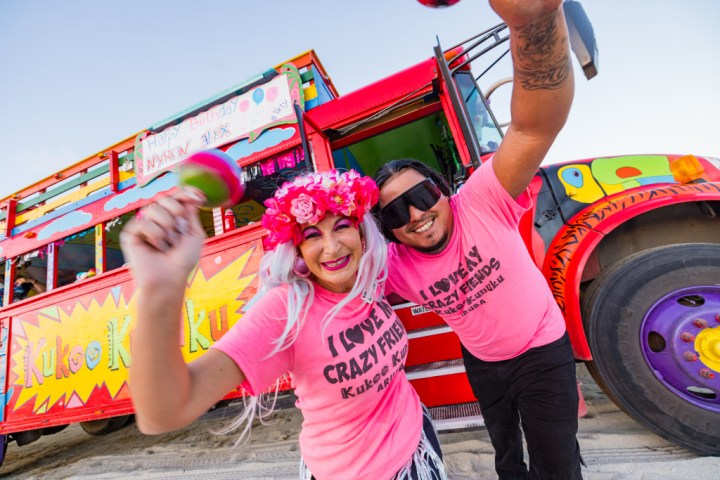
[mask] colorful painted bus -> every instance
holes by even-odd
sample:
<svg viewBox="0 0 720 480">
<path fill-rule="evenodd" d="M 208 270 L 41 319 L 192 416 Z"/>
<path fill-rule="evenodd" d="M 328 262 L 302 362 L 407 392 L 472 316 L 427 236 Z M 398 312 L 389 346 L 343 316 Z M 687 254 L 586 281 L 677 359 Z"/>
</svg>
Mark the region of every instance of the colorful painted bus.
<svg viewBox="0 0 720 480">
<path fill-rule="evenodd" d="M 0 439 L 5 447 L 13 440 L 21 446 L 78 421 L 89 434 L 103 434 L 124 426 L 133 410 L 127 383 L 137 294 L 118 242 L 119 232 L 137 209 L 177 189 L 176 166 L 192 152 L 204 148 L 221 148 L 242 167 L 247 192 L 238 205 L 201 213 L 201 220 L 208 236 L 199 265 L 188 278 L 182 337 L 177 340 L 187 360 L 200 355 L 242 318 L 243 307 L 256 292 L 264 231 L 259 222 L 264 202 L 281 182 L 302 171 L 350 168 L 371 176 L 384 162 L 401 157 L 415 157 L 441 172 L 456 190 L 502 141 L 504 135 L 482 89 L 489 82 L 485 76 L 508 51 L 507 27 L 501 23 L 452 48 L 435 47 L 434 56 L 349 94 L 339 95 L 314 51 L 306 52 L 143 130 L 0 201 L 0 255 L 5 262 L 0 327 Z M 531 184 L 534 206 L 520 224 L 529 253 L 543 272 L 565 316 L 577 361 L 587 363 L 598 384 L 634 419 L 673 442 L 705 454 L 720 455 L 720 277 L 720 160 L 683 151 L 679 153 L 594 158 L 541 167 Z M 458 338 L 442 321 L 424 307 L 397 300 L 394 306 L 411 337 L 405 370 L 441 429 L 482 425 L 482 418 L 464 374 Z M 575 52 L 588 79 L 596 74 L 597 51 L 588 21 L 574 16 L 577 2 L 565 2 Z M 226 399 L 244 395 L 236 388 Z"/>
</svg>

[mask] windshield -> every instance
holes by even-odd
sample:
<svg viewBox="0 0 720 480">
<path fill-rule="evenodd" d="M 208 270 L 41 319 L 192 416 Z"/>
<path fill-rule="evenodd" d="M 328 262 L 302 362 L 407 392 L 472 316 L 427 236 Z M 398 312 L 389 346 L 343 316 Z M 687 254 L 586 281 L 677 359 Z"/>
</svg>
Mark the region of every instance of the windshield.
<svg viewBox="0 0 720 480">
<path fill-rule="evenodd" d="M 457 71 L 454 75 L 461 94 L 468 111 L 469 119 L 473 127 L 474 132 L 482 154 L 495 152 L 502 140 L 502 132 L 497 125 L 493 116 L 487 108 L 483 98 L 478 91 L 476 83 L 469 72 Z"/>
</svg>

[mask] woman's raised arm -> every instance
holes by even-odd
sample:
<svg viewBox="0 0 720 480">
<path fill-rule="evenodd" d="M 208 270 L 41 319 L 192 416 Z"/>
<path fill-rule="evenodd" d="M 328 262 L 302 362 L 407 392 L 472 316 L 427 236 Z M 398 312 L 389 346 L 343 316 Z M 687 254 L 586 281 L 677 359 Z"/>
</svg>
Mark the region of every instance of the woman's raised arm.
<svg viewBox="0 0 720 480">
<path fill-rule="evenodd" d="M 121 246 L 133 272 L 137 298 L 137 323 L 131 338 L 132 356 L 129 383 L 139 429 L 145 434 L 157 434 L 186 426 L 205 412 L 231 390 L 244 381 L 244 375 L 235 362 L 222 352 L 212 349 L 190 364 L 185 362 L 180 349 L 182 311 L 187 278 L 193 267 L 197 264 L 205 235 L 199 220 L 197 207 L 202 200 L 186 192 L 181 192 L 173 196 L 165 197 L 141 210 L 139 215 L 126 226 L 121 235 Z"/>
</svg>

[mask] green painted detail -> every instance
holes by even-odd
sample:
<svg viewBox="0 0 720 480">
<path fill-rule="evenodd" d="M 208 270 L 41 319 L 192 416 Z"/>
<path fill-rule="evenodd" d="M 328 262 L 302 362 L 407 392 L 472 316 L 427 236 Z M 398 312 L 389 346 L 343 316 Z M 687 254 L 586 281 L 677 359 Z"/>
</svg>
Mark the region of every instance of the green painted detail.
<svg viewBox="0 0 720 480">
<path fill-rule="evenodd" d="M 186 307 L 189 330 L 189 352 L 192 353 L 202 350 L 206 350 L 210 348 L 210 340 L 199 331 L 199 326 L 202 325 L 206 318 L 207 314 L 205 310 L 199 310 L 196 317 L 195 312 L 195 306 L 192 300 L 186 300 Z"/>
<path fill-rule="evenodd" d="M 291 92 L 294 87 L 297 87 L 298 95 L 297 100 L 301 108 L 305 109 L 304 108 L 305 99 L 304 98 L 304 91 L 302 87 L 303 80 L 301 75 L 298 70 L 294 65 L 290 64 L 285 64 L 280 68 L 280 73 L 288 76 Z"/>
<path fill-rule="evenodd" d="M 641 185 L 636 180 L 639 178 L 672 176 L 672 174 L 667 156 L 653 155 L 635 155 L 629 156 L 603 158 L 597 158 L 592 162 L 591 167 L 593 176 L 600 182 L 604 184 L 622 184 L 626 188 L 630 188 Z M 617 174 L 621 172 L 623 167 L 636 169 L 638 174 L 627 177 L 622 177 Z"/>
<path fill-rule="evenodd" d="M 82 175 L 75 179 L 58 187 L 48 190 L 44 193 L 28 201 L 18 203 L 16 207 L 16 212 L 19 213 L 28 209 L 42 202 L 44 202 L 69 190 L 109 172 L 109 163 L 92 171 Z M 0 215 L 0 220 L 4 220 L 6 217 L 6 212 L 3 211 Z"/>
<path fill-rule="evenodd" d="M 123 319 L 121 324 L 119 319 L 113 317 L 108 324 L 108 336 L 110 347 L 110 354 L 108 366 L 109 370 L 114 371 L 119 370 L 122 366 L 126 368 L 130 366 L 130 353 L 124 346 L 123 341 L 128 335 L 130 323 L 132 316 L 126 315 Z"/>
<path fill-rule="evenodd" d="M 302 83 L 306 83 L 312 81 L 314 78 L 314 72 L 310 69 L 306 70 L 308 71 L 303 72 L 300 76 Z"/>
<path fill-rule="evenodd" d="M 141 187 L 149 181 L 146 176 L 142 166 L 143 162 L 142 141 L 148 134 L 148 132 L 142 132 L 136 137 L 133 151 L 134 159 L 134 166 L 135 174 L 139 187 Z"/>
</svg>

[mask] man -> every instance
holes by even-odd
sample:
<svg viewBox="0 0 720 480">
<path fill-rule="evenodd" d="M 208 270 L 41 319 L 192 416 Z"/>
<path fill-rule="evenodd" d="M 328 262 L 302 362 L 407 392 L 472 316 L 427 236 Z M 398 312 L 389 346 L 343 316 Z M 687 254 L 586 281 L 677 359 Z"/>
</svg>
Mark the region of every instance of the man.
<svg viewBox="0 0 720 480">
<path fill-rule="evenodd" d="M 397 160 L 382 167 L 375 176 L 380 190 L 379 214 L 387 237 L 396 243 L 390 243 L 387 289 L 438 313 L 454 329 L 462 343 L 467 375 L 479 402 L 496 455 L 496 471 L 501 479 L 579 479 L 581 458 L 576 438 L 578 400 L 574 362 L 562 315 L 540 271 L 534 265 L 518 232 L 519 219 L 533 204 L 526 188 L 567 118 L 574 90 L 566 27 L 560 0 L 491 0 L 490 4 L 509 27 L 514 76 L 511 111 L 513 117 L 505 138 L 490 162 L 485 162 L 470 178 L 457 195 L 451 195 L 441 176 L 415 160 Z M 521 425 L 528 445 L 529 467 L 524 463 Z"/>
</svg>

